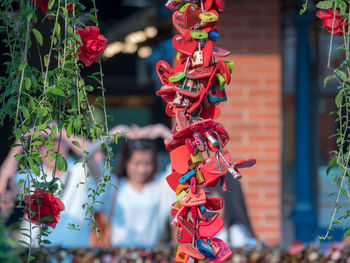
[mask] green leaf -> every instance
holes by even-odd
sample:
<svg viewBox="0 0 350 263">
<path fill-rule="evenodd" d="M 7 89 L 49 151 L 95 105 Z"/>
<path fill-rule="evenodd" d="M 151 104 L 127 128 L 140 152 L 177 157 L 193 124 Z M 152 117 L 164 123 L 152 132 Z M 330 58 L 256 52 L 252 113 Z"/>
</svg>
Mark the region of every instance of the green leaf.
<svg viewBox="0 0 350 263">
<path fill-rule="evenodd" d="M 33 98 L 31 96 L 29 99 L 31 110 L 31 112 L 34 112 L 36 110 L 37 106 L 37 104 L 35 103 Z"/>
<path fill-rule="evenodd" d="M 72 26 L 68 26 L 68 33 L 71 34 L 73 33 L 73 27 Z"/>
<path fill-rule="evenodd" d="M 28 159 L 29 165 L 35 175 L 39 176 L 40 174 L 40 168 L 35 164 L 34 164 L 32 160 Z"/>
<path fill-rule="evenodd" d="M 32 33 L 33 32 L 35 36 L 37 41 L 38 41 L 39 45 L 42 46 L 43 44 L 43 38 L 41 32 L 36 29 L 32 29 Z"/>
<path fill-rule="evenodd" d="M 48 7 L 49 10 L 51 10 L 55 2 L 55 0 L 50 0 L 47 7 Z"/>
<path fill-rule="evenodd" d="M 33 17 L 34 15 L 34 11 L 33 11 L 29 13 L 27 17 L 27 21 L 30 22 L 30 21 Z"/>
<path fill-rule="evenodd" d="M 56 87 L 49 87 L 45 92 L 45 93 L 49 93 L 63 97 L 65 96 L 65 94 L 63 90 Z"/>
<path fill-rule="evenodd" d="M 40 219 L 39 222 L 43 223 L 44 222 L 52 222 L 54 219 L 54 217 L 49 215 L 47 216 L 46 216 Z"/>
<path fill-rule="evenodd" d="M 81 127 L 81 117 L 82 116 L 78 115 L 74 122 L 74 127 L 75 131 L 79 131 Z"/>
<path fill-rule="evenodd" d="M 343 90 L 339 91 L 335 99 L 335 103 L 338 108 L 340 108 L 343 100 L 343 91 L 341 91 Z"/>
<path fill-rule="evenodd" d="M 26 65 L 27 67 L 28 62 L 26 61 L 22 61 L 19 67 L 19 71 L 23 71 L 21 70 L 25 69 Z"/>
<path fill-rule="evenodd" d="M 26 106 L 22 105 L 21 108 L 21 110 L 25 118 L 28 119 L 30 118 L 30 114 L 28 108 Z"/>
<path fill-rule="evenodd" d="M 327 9 L 332 8 L 333 4 L 333 0 L 329 0 L 325 1 L 321 1 L 318 3 L 317 3 L 316 7 L 320 9 Z"/>
<path fill-rule="evenodd" d="M 337 0 L 336 0 L 335 4 L 337 8 L 341 9 L 339 10 L 341 14 L 345 13 L 347 8 L 347 3 L 342 0 L 341 1 Z"/>
<path fill-rule="evenodd" d="M 44 63 L 45 67 L 47 67 L 49 62 L 49 58 L 48 55 L 45 55 L 44 58 Z"/>
<path fill-rule="evenodd" d="M 336 164 L 337 160 L 337 157 L 334 157 L 330 160 L 329 165 L 327 169 L 326 174 L 329 175 L 329 173 L 331 170 L 332 169 L 333 169 Z"/>
<path fill-rule="evenodd" d="M 83 87 L 83 86 L 85 83 L 83 79 L 81 79 L 80 81 L 79 79 L 78 86 L 79 88 Z"/>
<path fill-rule="evenodd" d="M 323 87 L 327 87 L 326 86 L 329 80 L 333 79 L 336 77 L 334 75 L 330 75 L 325 78 L 324 79 L 323 83 Z"/>
<path fill-rule="evenodd" d="M 58 153 L 54 152 L 50 154 L 49 158 L 49 162 L 51 162 L 55 160 L 57 155 L 57 154 Z"/>
<path fill-rule="evenodd" d="M 15 136 L 18 141 L 22 136 L 22 134 L 21 129 L 17 128 L 16 127 L 14 134 L 15 132 Z"/>
<path fill-rule="evenodd" d="M 336 73 L 339 77 L 340 78 L 344 81 L 348 81 L 348 79 L 346 73 L 340 70 L 336 70 Z"/>
<path fill-rule="evenodd" d="M 79 148 L 81 148 L 81 144 L 80 146 L 79 142 L 75 141 L 72 141 L 72 144 Z"/>
<path fill-rule="evenodd" d="M 25 78 L 25 84 L 26 90 L 29 90 L 31 86 L 31 79 L 29 78 Z"/>
<path fill-rule="evenodd" d="M 67 164 L 66 160 L 61 156 L 63 155 L 57 154 L 57 157 L 56 162 L 58 170 L 63 171 L 65 172 L 67 169 Z"/>
<path fill-rule="evenodd" d="M 16 154 L 14 158 L 16 159 L 14 160 L 19 160 L 23 158 L 25 155 L 23 154 Z"/>
<path fill-rule="evenodd" d="M 98 96 L 100 97 L 97 97 L 95 101 L 97 102 L 102 101 L 103 101 L 104 98 L 102 96 Z"/>
<path fill-rule="evenodd" d="M 85 90 L 89 92 L 92 92 L 94 90 L 93 86 L 89 85 L 87 85 L 86 87 L 85 85 Z"/>
<path fill-rule="evenodd" d="M 70 121 L 67 127 L 66 134 L 67 132 L 67 137 L 70 138 L 70 135 L 71 137 L 73 127 L 71 126 L 73 126 L 73 122 L 71 121 Z"/>
<path fill-rule="evenodd" d="M 59 38 L 60 36 L 61 28 L 59 23 L 57 21 L 55 24 L 55 32 L 57 37 Z"/>
<path fill-rule="evenodd" d="M 20 187 L 22 187 L 24 183 L 24 179 L 20 179 L 18 182 L 18 187 L 22 188 Z"/>
<path fill-rule="evenodd" d="M 52 141 L 55 137 L 57 133 L 57 129 L 56 126 L 52 125 L 54 126 L 51 126 L 51 132 L 49 136 Z"/>
<path fill-rule="evenodd" d="M 300 11 L 300 15 L 304 14 L 305 13 L 307 9 L 307 0 L 306 3 L 305 2 L 302 6 L 302 9 Z"/>
<path fill-rule="evenodd" d="M 18 242 L 24 244 L 29 247 L 31 245 L 26 242 L 22 240 L 18 240 Z M 30 261 L 32 260 L 34 259 L 30 259 Z M 33 257 L 32 255 L 31 258 Z M 34 258 L 35 260 L 35 257 Z"/>
<path fill-rule="evenodd" d="M 344 234 L 345 238 L 347 236 L 350 236 L 350 229 L 348 229 Z"/>
<path fill-rule="evenodd" d="M 90 20 L 93 21 L 97 26 L 98 22 L 95 16 L 93 15 L 89 15 Z"/>
<path fill-rule="evenodd" d="M 53 244 L 48 240 L 42 240 L 42 243 L 47 244 Z"/>
<path fill-rule="evenodd" d="M 31 146 L 40 146 L 44 143 L 43 142 L 39 140 L 37 141 L 36 141 L 32 143 L 31 142 Z"/>
<path fill-rule="evenodd" d="M 345 189 L 343 188 L 341 188 L 342 195 L 345 197 L 347 197 L 347 193 Z"/>
</svg>

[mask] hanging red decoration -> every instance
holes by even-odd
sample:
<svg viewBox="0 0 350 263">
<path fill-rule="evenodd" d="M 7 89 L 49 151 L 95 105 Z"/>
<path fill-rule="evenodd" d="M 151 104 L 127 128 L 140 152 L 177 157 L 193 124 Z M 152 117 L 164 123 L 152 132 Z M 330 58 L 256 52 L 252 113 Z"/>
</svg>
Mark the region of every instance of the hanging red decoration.
<svg viewBox="0 0 350 263">
<path fill-rule="evenodd" d="M 178 34 L 174 36 L 172 43 L 177 52 L 174 69 L 166 61 L 158 61 L 156 70 L 163 87 L 156 93 L 167 103 L 166 112 L 169 116 L 176 119 L 172 140 L 166 140 L 166 147 L 170 154 L 173 171 L 167 178 L 167 182 L 176 194 L 178 201 L 174 203 L 171 213 L 174 217 L 173 226 L 178 228 L 177 237 L 180 244 L 175 258 L 175 262 L 196 262 L 200 260 L 210 260 L 210 262 L 221 262 L 227 259 L 232 253 L 228 246 L 221 240 L 214 237 L 223 226 L 224 222 L 218 215 L 223 206 L 222 198 L 210 196 L 210 187 L 215 187 L 219 182 L 224 191 L 229 190 L 227 176 L 232 176 L 235 180 L 242 178 L 239 169 L 250 167 L 256 163 L 255 158 L 232 163 L 230 153 L 224 149 L 230 138 L 223 125 L 214 120 L 220 115 L 218 104 L 227 100 L 225 87 L 230 84 L 233 62 L 215 59 L 228 56 L 230 52 L 214 45 L 219 36 L 219 31 L 216 26 L 225 6 L 224 0 L 205 0 L 189 1 L 169 0 L 165 6 L 175 11 L 173 15 L 173 23 Z"/>
</svg>

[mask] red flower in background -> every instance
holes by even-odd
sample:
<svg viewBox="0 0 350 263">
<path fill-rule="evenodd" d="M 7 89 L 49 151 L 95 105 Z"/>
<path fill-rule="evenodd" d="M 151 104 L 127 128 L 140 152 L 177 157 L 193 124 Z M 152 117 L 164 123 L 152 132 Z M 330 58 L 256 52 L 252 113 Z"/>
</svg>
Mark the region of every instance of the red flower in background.
<svg viewBox="0 0 350 263">
<path fill-rule="evenodd" d="M 323 10 L 319 10 L 316 14 L 316 16 L 323 20 L 323 27 L 327 29 L 331 34 L 332 32 L 332 26 L 333 28 L 333 34 L 337 34 L 338 35 L 343 36 L 343 29 L 344 21 L 342 20 L 344 16 L 340 14 L 338 10 L 334 11 L 331 7 L 331 9 Z M 348 27 L 348 23 L 345 23 L 345 31 L 347 31 Z M 333 19 L 334 21 L 334 27 L 333 24 Z"/>
<path fill-rule="evenodd" d="M 80 28 L 76 31 L 78 32 L 80 36 L 82 41 L 82 44 L 78 53 L 79 59 L 86 65 L 84 66 L 89 66 L 94 62 L 98 62 L 99 58 L 99 57 L 106 47 L 107 40 L 104 36 L 100 34 L 100 31 L 98 27 L 94 26 L 89 26 L 85 28 Z"/>
<path fill-rule="evenodd" d="M 30 218 L 30 210 L 35 213 L 32 213 L 31 221 L 37 225 L 44 224 L 53 228 L 55 228 L 56 224 L 57 224 L 60 217 L 60 212 L 64 210 L 65 206 L 59 198 L 54 197 L 52 193 L 49 193 L 41 189 L 36 189 L 35 193 L 30 196 L 26 195 L 25 198 L 25 209 L 24 213 L 28 215 L 28 218 Z M 41 222 L 39 221 L 47 216 L 51 216 L 54 219 Z"/>
<path fill-rule="evenodd" d="M 33 0 L 36 4 L 39 8 L 40 7 L 45 14 L 46 16 L 47 12 L 47 9 L 49 0 Z M 67 8 L 68 12 L 71 8 L 71 5 L 68 5 Z"/>
<path fill-rule="evenodd" d="M 47 14 L 47 8 L 49 0 L 33 0 L 36 4 L 37 6 L 41 8 L 44 13 Z"/>
</svg>

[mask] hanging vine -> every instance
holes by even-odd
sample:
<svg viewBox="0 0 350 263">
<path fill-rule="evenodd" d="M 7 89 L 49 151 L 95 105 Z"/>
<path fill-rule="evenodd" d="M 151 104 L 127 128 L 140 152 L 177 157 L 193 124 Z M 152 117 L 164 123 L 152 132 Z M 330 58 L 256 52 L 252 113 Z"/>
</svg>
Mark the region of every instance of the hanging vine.
<svg viewBox="0 0 350 263">
<path fill-rule="evenodd" d="M 108 128 L 104 89 L 102 68 L 100 56 L 106 46 L 107 40 L 99 32 L 95 0 L 91 0 L 94 7 L 90 10 L 86 10 L 85 6 L 76 0 L 5 0 L 0 2 L 0 33 L 7 35 L 3 42 L 7 49 L 6 71 L 4 75 L 0 77 L 0 123 L 4 126 L 4 118 L 8 117 L 13 120 L 13 138 L 17 142 L 12 146 L 22 148 L 14 158 L 19 162 L 19 167 L 25 174 L 25 178 L 18 182 L 23 191 L 17 196 L 20 200 L 30 226 L 26 235 L 31 239 L 29 243 L 22 241 L 30 247 L 33 241 L 31 235 L 32 224 L 36 224 L 40 229 L 39 244 L 47 244 L 51 242 L 44 238 L 50 234 L 49 226 L 54 227 L 59 219 L 59 213 L 65 208 L 59 198 L 64 186 L 60 179 L 56 175 L 56 171 L 66 172 L 67 168 L 67 159 L 60 153 L 61 141 L 64 137 L 70 138 L 74 146 L 82 149 L 82 160 L 86 179 L 83 183 L 87 184 L 87 179 L 90 175 L 86 167 L 85 141 L 89 139 L 94 140 L 99 139 L 103 141 L 102 147 L 105 151 L 106 159 L 103 174 L 98 178 L 97 189 L 87 188 L 88 202 L 84 204 L 85 216 L 91 225 L 96 228 L 93 217 L 94 204 L 109 180 L 110 162 L 112 155 L 112 148 L 107 146 Z M 99 71 L 93 73 L 87 77 L 97 82 L 97 88 L 87 84 L 81 73 L 82 69 L 89 66 L 95 62 L 99 63 Z M 56 207 L 57 214 L 44 215 L 43 199 L 55 200 L 49 205 Z M 42 161 L 46 157 L 56 165 L 51 176 L 45 174 Z M 38 28 L 41 23 L 52 24 L 49 40 L 45 40 L 44 35 Z M 99 123 L 94 117 L 94 109 L 101 106 L 104 113 L 104 123 Z M 102 93 L 93 104 L 88 101 L 88 94 L 96 89 Z M 30 51 L 37 50 L 40 62 L 40 67 L 34 66 Z M 86 26 L 79 18 L 87 15 L 95 26 Z M 41 22 L 39 17 L 40 12 L 44 12 L 45 16 Z M 54 147 L 54 139 L 59 139 L 58 148 Z M 29 248 L 28 262 L 33 259 Z M 81 226 L 70 225 L 71 228 L 80 229 Z M 44 46 L 49 47 L 49 51 L 45 53 Z M 46 154 L 42 154 L 41 148 L 45 149 Z"/>
<path fill-rule="evenodd" d="M 349 173 L 350 157 L 349 149 L 350 143 L 350 84 L 350 29 L 349 25 L 350 13 L 350 1 L 338 0 L 329 0 L 325 1 L 319 1 L 316 6 L 319 9 L 316 16 L 323 21 L 323 26 L 330 34 L 330 42 L 327 68 L 333 72 L 324 79 L 324 87 L 332 79 L 337 82 L 337 93 L 335 99 L 337 110 L 331 114 L 336 115 L 337 131 L 330 137 L 336 139 L 337 148 L 330 153 L 331 157 L 327 171 L 327 175 L 332 175 L 333 182 L 337 185 L 338 190 L 335 194 L 335 205 L 331 215 L 330 223 L 327 231 L 321 239 L 327 239 L 331 238 L 330 234 L 335 224 L 340 223 L 344 223 L 350 218 L 350 209 L 346 207 L 344 213 L 339 212 L 341 208 L 340 199 L 342 195 L 346 198 L 350 199 L 349 187 L 350 181 Z M 342 38 L 342 43 L 336 50 L 342 50 L 344 58 L 340 64 L 332 67 L 330 62 L 334 51 L 332 50 L 333 44 L 333 39 L 336 34 Z M 303 5 L 303 9 L 301 10 L 301 14 L 307 10 L 307 0 Z M 350 235 L 350 228 L 343 234 L 346 236 Z"/>
</svg>

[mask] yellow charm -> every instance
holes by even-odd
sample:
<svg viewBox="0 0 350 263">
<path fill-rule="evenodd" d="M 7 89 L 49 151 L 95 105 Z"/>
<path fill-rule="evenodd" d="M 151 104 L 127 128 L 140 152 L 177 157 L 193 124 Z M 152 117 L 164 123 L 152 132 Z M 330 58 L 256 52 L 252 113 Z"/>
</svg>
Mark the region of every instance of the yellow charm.
<svg viewBox="0 0 350 263">
<path fill-rule="evenodd" d="M 193 164 L 197 164 L 203 162 L 204 160 L 202 153 L 203 152 L 198 152 L 198 153 L 194 155 L 190 154 L 190 157 Z"/>
<path fill-rule="evenodd" d="M 201 13 L 199 16 L 199 17 L 202 21 L 207 23 L 210 22 L 218 21 L 218 16 L 211 12 L 207 12 L 205 13 Z"/>
</svg>

